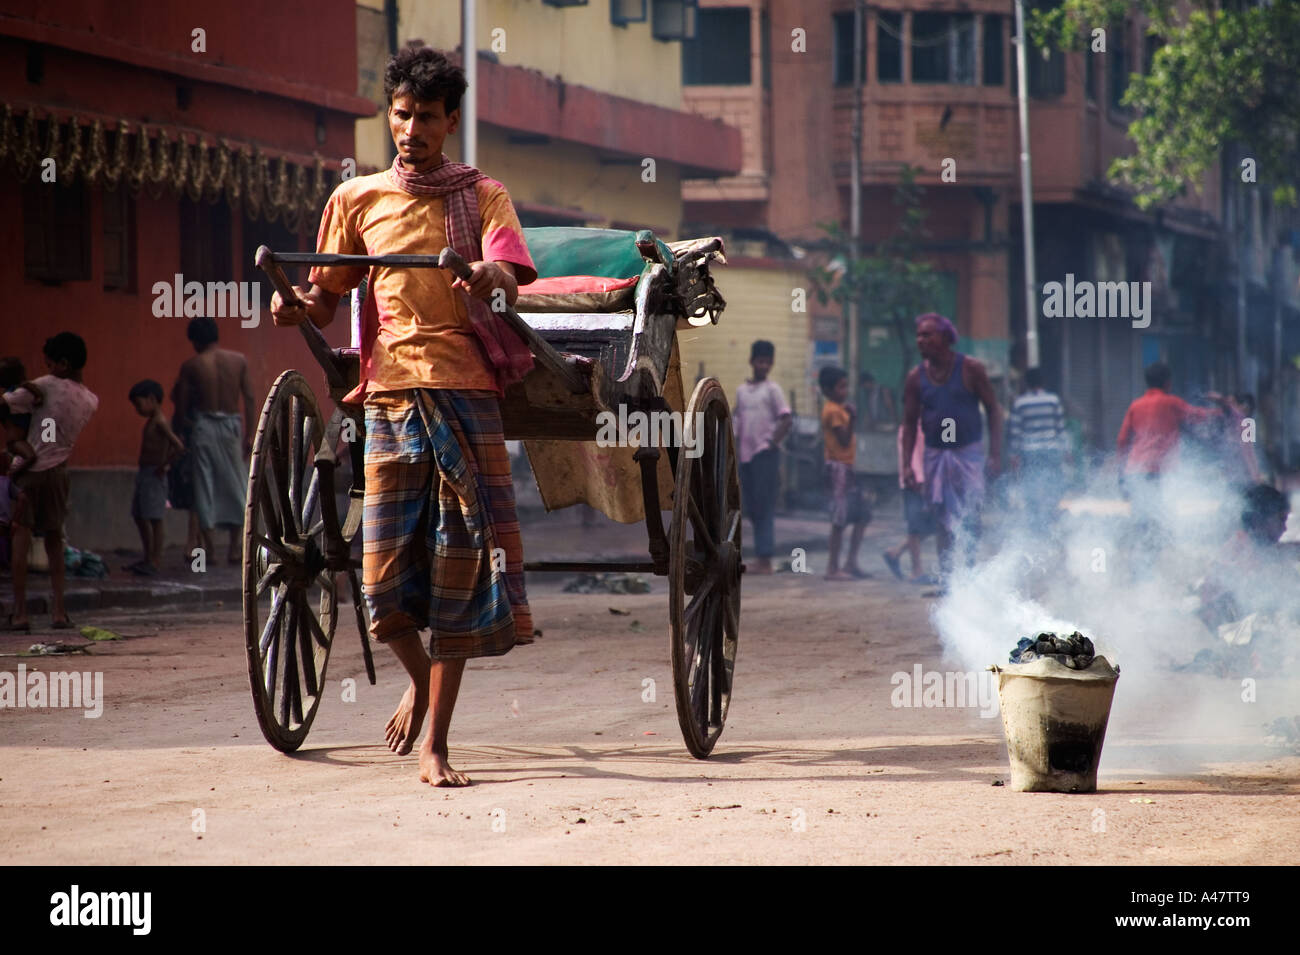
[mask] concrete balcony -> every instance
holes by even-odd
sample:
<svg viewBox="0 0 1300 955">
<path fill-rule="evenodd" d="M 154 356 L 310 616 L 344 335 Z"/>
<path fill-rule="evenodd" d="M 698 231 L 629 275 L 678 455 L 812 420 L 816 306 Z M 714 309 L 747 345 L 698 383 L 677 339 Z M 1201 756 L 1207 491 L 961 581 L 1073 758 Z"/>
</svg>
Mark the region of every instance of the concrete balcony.
<svg viewBox="0 0 1300 955">
<path fill-rule="evenodd" d="M 861 158 L 864 185 L 889 185 L 897 182 L 899 168 L 905 164 L 920 167 L 919 182 L 939 184 L 944 159 L 955 159 L 957 183 L 972 185 L 1007 185 L 1018 176 L 1016 148 L 1016 103 L 1003 87 L 906 84 L 879 84 L 863 89 L 862 149 Z M 833 130 L 830 165 L 837 183 L 848 183 L 852 150 L 853 90 L 836 89 L 833 94 Z"/>
<path fill-rule="evenodd" d="M 683 105 L 686 110 L 719 120 L 727 126 L 740 130 L 741 141 L 741 170 L 737 175 L 716 179 L 688 179 L 683 182 L 683 200 L 688 201 L 766 201 L 770 194 L 770 145 L 768 123 L 770 93 L 754 85 L 742 86 L 689 86 L 683 90 Z"/>
</svg>

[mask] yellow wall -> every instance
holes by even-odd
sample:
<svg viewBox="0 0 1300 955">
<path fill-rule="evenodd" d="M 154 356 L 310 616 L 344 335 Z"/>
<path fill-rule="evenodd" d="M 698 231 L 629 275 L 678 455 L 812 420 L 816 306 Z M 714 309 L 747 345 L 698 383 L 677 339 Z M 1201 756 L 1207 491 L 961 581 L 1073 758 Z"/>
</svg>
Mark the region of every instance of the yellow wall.
<svg viewBox="0 0 1300 955">
<path fill-rule="evenodd" d="M 618 27 L 609 22 L 609 2 L 597 0 L 584 7 L 554 8 L 535 0 L 479 0 L 477 10 L 478 48 L 492 49 L 494 27 L 505 29 L 505 51 L 496 54 L 502 64 L 536 69 L 548 76 L 562 76 L 566 82 L 670 108 L 682 109 L 681 43 L 654 41 L 649 22 Z M 664 238 L 676 238 L 681 216 L 681 180 L 679 166 L 660 161 L 656 168 L 656 183 L 642 183 L 639 164 L 601 165 L 590 148 L 554 141 L 544 145 L 509 145 L 502 129 L 480 124 L 478 167 L 507 186 L 514 200 L 566 208 L 577 207 L 600 216 L 587 224 L 599 227 L 615 221 L 657 229 Z M 460 43 L 459 3 L 454 0 L 408 0 L 399 4 L 399 41 L 418 38 L 439 49 L 452 50 Z M 384 113 L 356 124 L 357 161 L 361 167 L 386 168 L 391 140 Z M 453 159 L 459 158 L 459 135 L 447 141 L 446 152 Z M 382 9 L 382 0 L 365 0 L 363 6 Z"/>
<path fill-rule="evenodd" d="M 776 352 L 772 378 L 780 384 L 799 416 L 817 415 L 819 408 L 806 376 L 810 355 L 809 314 L 792 311 L 792 288 L 809 286 L 806 275 L 799 270 L 714 266 L 713 274 L 727 305 L 716 326 L 706 325 L 694 330 L 679 332 L 684 386 L 688 394 L 701 375 L 719 378 L 733 404 L 738 386 L 751 374 L 748 362 L 751 341 L 764 338 L 774 343 Z"/>
<path fill-rule="evenodd" d="M 656 182 L 642 182 L 640 163 L 602 164 L 592 150 L 579 145 L 555 141 L 541 145 L 516 145 L 508 143 L 506 131 L 485 125 L 479 131 L 478 168 L 506 185 L 514 202 L 528 202 L 568 209 L 582 209 L 594 216 L 585 225 L 604 228 L 613 222 L 653 229 L 664 239 L 676 239 L 682 215 L 680 166 L 660 160 L 656 168 Z M 383 150 L 390 141 L 386 126 L 379 126 L 370 147 L 377 157 L 370 159 L 361 144 L 362 129 L 375 127 L 371 120 L 357 126 L 359 164 L 381 167 L 388 165 Z M 458 161 L 460 154 L 459 135 L 449 137 L 443 149 L 450 158 Z"/>
<path fill-rule="evenodd" d="M 384 113 L 373 119 L 358 120 L 355 126 L 355 135 L 358 166 L 382 169 L 389 165 L 388 150 L 391 140 Z"/>
<path fill-rule="evenodd" d="M 620 27 L 611 24 L 609 0 L 595 0 L 582 7 L 558 8 L 545 5 L 538 0 L 477 0 L 477 45 L 480 50 L 493 50 L 493 29 L 504 29 L 505 51 L 495 53 L 502 64 L 536 69 L 548 76 L 562 76 L 566 82 L 674 109 L 681 108 L 681 43 L 656 41 L 651 34 L 649 21 Z M 454 49 L 460 42 L 460 4 L 454 0 L 408 0 L 399 4 L 399 39 L 419 38 L 440 49 Z"/>
<path fill-rule="evenodd" d="M 526 201 L 563 208 L 580 208 L 597 216 L 586 224 L 600 228 L 614 222 L 655 229 L 662 238 L 676 239 L 682 208 L 680 166 L 662 161 L 657 163 L 655 183 L 642 182 L 640 162 L 602 165 L 592 149 L 574 144 L 554 141 L 544 145 L 511 145 L 504 130 L 494 127 L 480 128 L 478 168 L 505 184 L 515 202 Z M 450 147 L 447 155 L 457 156 Z"/>
</svg>

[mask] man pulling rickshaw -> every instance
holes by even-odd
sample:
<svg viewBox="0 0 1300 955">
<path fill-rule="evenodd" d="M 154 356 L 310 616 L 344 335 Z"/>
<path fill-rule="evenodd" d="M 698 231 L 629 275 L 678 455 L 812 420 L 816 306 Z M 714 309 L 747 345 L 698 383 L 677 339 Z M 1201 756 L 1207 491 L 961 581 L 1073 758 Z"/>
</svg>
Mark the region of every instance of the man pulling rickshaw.
<svg viewBox="0 0 1300 955">
<path fill-rule="evenodd" d="M 492 314 L 488 301 L 515 302 L 518 288 L 537 276 L 507 189 L 472 167 L 451 161 L 441 152 L 447 136 L 457 131 L 466 83 L 462 70 L 417 40 L 394 55 L 384 71 L 388 121 L 398 155 L 388 170 L 346 181 L 333 192 L 323 213 L 317 243 L 318 253 L 373 255 L 420 253 L 449 246 L 470 264 L 470 276 L 461 280 L 440 269 L 371 268 L 362 325 L 360 384 L 345 400 L 364 404 L 366 438 L 362 576 L 371 636 L 393 650 L 412 680 L 385 731 L 388 745 L 398 755 L 409 753 L 430 708 L 433 714 L 419 749 L 420 780 L 436 786 L 464 786 L 470 780 L 448 763 L 447 735 L 467 658 L 499 655 L 534 638 L 525 590 L 522 545 L 498 400 L 507 385 L 522 378 L 534 364 L 528 347 Z M 353 266 L 315 266 L 309 274 L 310 289 L 295 288 L 300 304 L 288 303 L 277 293 L 271 306 L 276 325 L 329 324 L 343 294 L 360 285 L 367 271 Z M 431 629 L 427 651 L 418 631 Z"/>
</svg>

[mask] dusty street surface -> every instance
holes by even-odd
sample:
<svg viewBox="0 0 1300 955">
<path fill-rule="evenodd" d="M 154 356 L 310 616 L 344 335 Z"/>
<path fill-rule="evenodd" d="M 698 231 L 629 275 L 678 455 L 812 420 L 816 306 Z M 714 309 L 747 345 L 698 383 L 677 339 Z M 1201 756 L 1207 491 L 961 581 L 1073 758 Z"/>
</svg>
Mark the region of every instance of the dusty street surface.
<svg viewBox="0 0 1300 955">
<path fill-rule="evenodd" d="M 331 687 L 303 750 L 286 757 L 264 743 L 253 714 L 238 614 L 99 614 L 94 621 L 131 639 L 96 645 L 92 656 L 1 659 L 0 669 L 99 670 L 105 675 L 103 716 L 88 720 L 80 710 L 0 709 L 0 856 L 12 863 L 756 863 L 1292 863 L 1300 834 L 1300 757 L 1265 745 L 1263 730 L 1231 731 L 1214 740 L 1181 736 L 1176 700 L 1130 699 L 1120 679 L 1096 795 L 1017 794 L 993 782 L 1009 779 L 1000 721 L 973 708 L 895 708 L 891 674 L 945 667 L 927 618 L 932 599 L 883 575 L 848 585 L 790 574 L 746 580 L 735 696 L 725 733 L 709 761 L 690 759 L 679 737 L 667 654 L 665 586 L 656 578 L 650 595 L 564 594 L 560 576 L 533 577 L 529 585 L 542 640 L 501 658 L 470 663 L 452 729 L 452 761 L 476 782 L 466 791 L 435 790 L 418 782 L 415 757 L 394 757 L 382 745 L 382 729 L 405 684 L 398 666 L 381 648 L 379 686 L 368 686 L 348 614 L 339 628 L 328 675 Z M 1257 725 L 1294 708 L 1297 688 L 1261 681 Z M 1222 689 L 1225 727 L 1242 707 L 1229 680 Z M 37 638 L 4 633 L 0 651 L 13 654 Z M 343 679 L 356 679 L 356 703 L 342 702 Z M 876 558 L 871 535 L 863 553 Z"/>
</svg>

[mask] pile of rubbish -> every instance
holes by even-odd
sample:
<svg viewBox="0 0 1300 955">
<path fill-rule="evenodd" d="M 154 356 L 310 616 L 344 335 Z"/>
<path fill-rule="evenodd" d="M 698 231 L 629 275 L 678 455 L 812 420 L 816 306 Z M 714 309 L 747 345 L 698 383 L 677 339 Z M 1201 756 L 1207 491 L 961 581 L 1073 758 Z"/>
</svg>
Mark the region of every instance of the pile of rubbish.
<svg viewBox="0 0 1300 955">
<path fill-rule="evenodd" d="M 30 646 L 26 652 L 17 654 L 19 656 L 58 655 L 84 653 L 90 652 L 86 646 L 80 646 L 64 643 L 37 643 Z"/>
<path fill-rule="evenodd" d="M 1265 742 L 1294 748 L 1300 753 L 1300 716 L 1294 717 L 1281 717 L 1274 720 L 1267 728 L 1268 737 Z"/>
<path fill-rule="evenodd" d="M 1295 746 L 1300 746 L 1300 716 L 1280 716 L 1268 726 L 1270 741 L 1281 743 L 1288 743 Z"/>
<path fill-rule="evenodd" d="M 626 573 L 611 573 L 589 574 L 585 573 L 564 584 L 563 591 L 567 593 L 581 593 L 585 594 L 596 593 L 633 594 L 649 593 L 651 589 L 650 584 L 639 575 Z"/>
<path fill-rule="evenodd" d="M 1010 654 L 1010 663 L 1015 664 L 1028 663 L 1039 658 L 1052 657 L 1068 668 L 1085 671 L 1092 663 L 1095 656 L 1095 649 L 1092 640 L 1076 631 L 1066 637 L 1044 632 L 1037 635 L 1021 638 L 1016 647 Z"/>
<path fill-rule="evenodd" d="M 88 550 L 82 550 L 66 544 L 64 549 L 65 571 L 70 576 L 92 578 L 102 578 L 108 576 L 109 570 L 100 556 Z"/>
</svg>

